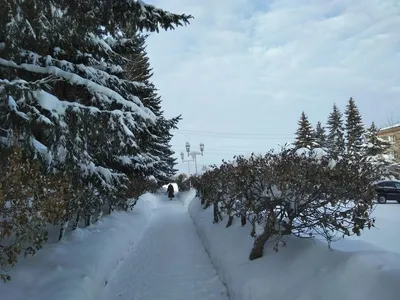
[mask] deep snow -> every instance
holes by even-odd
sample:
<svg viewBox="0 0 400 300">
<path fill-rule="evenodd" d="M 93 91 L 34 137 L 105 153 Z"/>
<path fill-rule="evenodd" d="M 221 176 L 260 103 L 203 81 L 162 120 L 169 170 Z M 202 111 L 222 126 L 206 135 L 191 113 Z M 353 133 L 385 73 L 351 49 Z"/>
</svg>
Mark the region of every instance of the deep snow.
<svg viewBox="0 0 400 300">
<path fill-rule="evenodd" d="M 400 204 L 378 205 L 374 215 L 377 220 L 377 228 L 363 233 L 361 237 L 348 238 L 333 244 L 334 250 L 329 250 L 323 242 L 289 238 L 287 246 L 274 254 L 272 246 L 267 244 L 264 258 L 249 262 L 248 257 L 253 242 L 248 225 L 242 228 L 237 220 L 230 229 L 225 228 L 226 220 L 220 224 L 212 224 L 212 209 L 203 209 L 193 190 L 189 192 L 178 193 L 174 201 L 169 201 L 165 194 L 157 195 L 145 194 L 132 212 L 118 213 L 106 217 L 94 226 L 67 234 L 62 242 L 48 244 L 34 256 L 23 260 L 11 271 L 12 281 L 6 284 L 0 284 L 0 300 L 7 300 L 133 300 L 160 299 L 171 300 L 189 299 L 248 300 L 377 300 L 396 300 L 400 292 L 400 236 L 397 232 L 400 225 Z"/>
<path fill-rule="evenodd" d="M 253 242 L 249 226 L 241 227 L 240 220 L 236 220 L 231 227 L 225 229 L 227 218 L 220 224 L 212 224 L 212 206 L 205 210 L 201 207 L 199 199 L 195 198 L 189 205 L 189 211 L 207 250 L 219 272 L 220 277 L 227 286 L 232 300 L 263 300 L 267 299 L 300 300 L 394 300 L 399 298 L 400 292 L 400 254 L 388 252 L 400 244 L 400 236 L 397 232 L 400 224 L 400 205 L 394 205 L 378 206 L 375 212 L 378 229 L 365 232 L 364 237 L 347 239 L 333 244 L 334 250 L 329 250 L 324 242 L 301 239 L 293 237 L 287 238 L 287 246 L 283 248 L 276 254 L 272 249 L 272 244 L 266 243 L 264 257 L 250 262 L 248 258 Z M 392 222 L 397 219 L 396 227 Z M 380 240 L 374 240 L 378 235 Z M 194 192 L 190 193 L 194 198 Z M 388 245 L 387 249 L 383 248 Z"/>
<path fill-rule="evenodd" d="M 344 251 L 354 251 L 377 250 L 384 250 L 395 253 L 400 254 L 400 204 L 394 201 L 389 202 L 386 204 L 378 204 L 372 215 L 376 220 L 376 227 L 371 230 L 365 230 L 360 237 L 350 237 L 332 244 L 333 248 Z"/>
<path fill-rule="evenodd" d="M 124 259 L 139 240 L 151 215 L 157 204 L 157 197 L 150 194 L 145 194 L 139 200 L 133 211 L 125 212 L 114 212 L 111 216 L 107 216 L 95 224 L 85 229 L 78 229 L 71 233 L 67 234 L 62 242 L 49 243 L 33 257 L 22 258 L 18 264 L 10 273 L 12 280 L 6 284 L 0 283 L 0 300 L 84 300 L 97 299 L 105 284 L 108 280 L 108 277 Z"/>
<path fill-rule="evenodd" d="M 227 290 L 221 281 L 204 248 L 193 223 L 187 211 L 186 198 L 177 197 L 171 202 L 165 194 L 154 195 L 146 194 L 140 198 L 134 210 L 130 212 L 117 212 L 86 229 L 79 229 L 67 235 L 63 241 L 47 245 L 34 256 L 20 262 L 11 272 L 12 280 L 6 284 L 0 283 L 0 300 L 7 300 L 133 300 L 160 299 L 175 300 L 186 299 L 201 300 L 205 299 L 216 300 L 228 300 Z"/>
<path fill-rule="evenodd" d="M 228 299 L 226 287 L 222 283 L 204 248 L 193 223 L 187 211 L 187 207 L 180 201 L 169 201 L 166 196 L 160 196 L 157 210 L 153 214 L 142 238 L 135 249 L 116 270 L 113 277 L 109 281 L 101 299 L 106 300 L 140 300 L 159 300 L 163 299 L 170 300 L 202 300 L 207 299 L 224 300 Z"/>
</svg>

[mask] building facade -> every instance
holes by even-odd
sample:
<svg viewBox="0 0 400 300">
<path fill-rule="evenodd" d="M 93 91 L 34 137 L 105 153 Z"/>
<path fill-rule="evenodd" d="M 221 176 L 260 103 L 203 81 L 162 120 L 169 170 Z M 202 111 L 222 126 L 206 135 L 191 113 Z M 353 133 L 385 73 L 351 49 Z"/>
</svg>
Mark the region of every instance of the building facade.
<svg viewBox="0 0 400 300">
<path fill-rule="evenodd" d="M 400 160 L 400 124 L 395 124 L 395 125 L 388 127 L 382 128 L 378 131 L 377 136 L 390 142 L 394 144 L 392 146 L 389 150 L 389 154 L 393 155 L 394 156 L 396 160 Z"/>
</svg>

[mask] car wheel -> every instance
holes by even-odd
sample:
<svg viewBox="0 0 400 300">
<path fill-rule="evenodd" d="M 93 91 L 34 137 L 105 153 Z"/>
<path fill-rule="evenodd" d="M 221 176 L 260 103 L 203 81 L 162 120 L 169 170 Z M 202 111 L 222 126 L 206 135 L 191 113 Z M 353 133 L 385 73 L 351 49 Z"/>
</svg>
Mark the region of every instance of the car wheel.
<svg viewBox="0 0 400 300">
<path fill-rule="evenodd" d="M 387 200 L 386 200 L 385 196 L 379 196 L 378 199 L 378 203 L 383 204 L 385 204 Z"/>
<path fill-rule="evenodd" d="M 397 200 L 398 203 L 400 203 L 400 200 Z"/>
</svg>

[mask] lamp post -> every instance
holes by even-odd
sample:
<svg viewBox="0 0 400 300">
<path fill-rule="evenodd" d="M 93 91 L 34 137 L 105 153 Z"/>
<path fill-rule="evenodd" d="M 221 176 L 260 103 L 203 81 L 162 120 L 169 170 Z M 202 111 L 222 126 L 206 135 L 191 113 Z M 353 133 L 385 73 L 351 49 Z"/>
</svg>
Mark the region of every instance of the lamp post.
<svg viewBox="0 0 400 300">
<path fill-rule="evenodd" d="M 182 152 L 179 154 L 181 155 L 182 163 L 183 163 L 187 162 L 188 164 L 188 175 L 190 178 L 191 173 L 190 175 L 190 162 L 193 160 L 184 160 L 184 153 Z"/>
<path fill-rule="evenodd" d="M 186 142 L 186 145 L 185 145 L 188 156 L 192 156 L 193 159 L 195 163 L 195 172 L 197 176 L 198 171 L 197 166 L 197 155 L 199 155 L 203 156 L 204 148 L 204 143 L 200 143 L 200 152 L 196 151 L 190 151 L 190 143 L 188 142 Z"/>
</svg>

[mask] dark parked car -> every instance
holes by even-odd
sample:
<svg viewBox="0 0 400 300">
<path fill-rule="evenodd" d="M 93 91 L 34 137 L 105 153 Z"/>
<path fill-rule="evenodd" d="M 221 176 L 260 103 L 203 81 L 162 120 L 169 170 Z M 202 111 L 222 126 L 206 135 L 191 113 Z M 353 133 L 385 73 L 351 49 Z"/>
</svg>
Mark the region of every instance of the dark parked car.
<svg viewBox="0 0 400 300">
<path fill-rule="evenodd" d="M 388 181 L 382 181 L 376 184 L 375 187 L 376 191 L 378 195 L 378 203 L 379 203 L 383 204 L 387 202 L 387 200 L 394 200 L 400 203 L 400 181 L 386 180 Z"/>
</svg>

